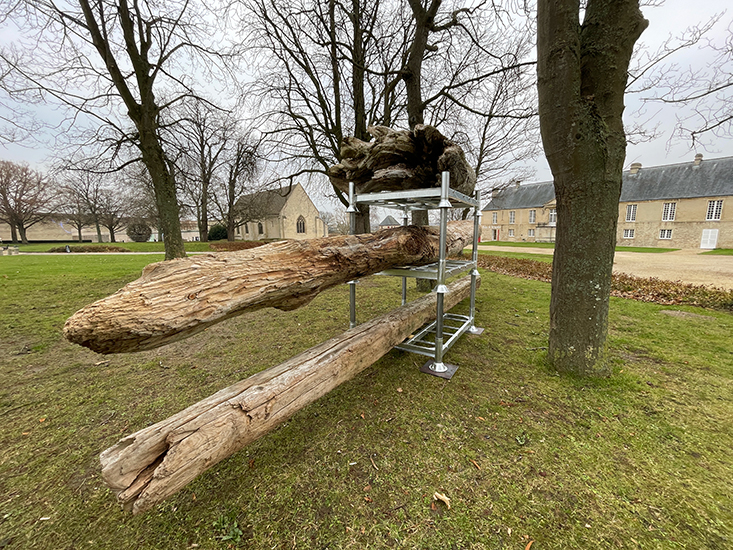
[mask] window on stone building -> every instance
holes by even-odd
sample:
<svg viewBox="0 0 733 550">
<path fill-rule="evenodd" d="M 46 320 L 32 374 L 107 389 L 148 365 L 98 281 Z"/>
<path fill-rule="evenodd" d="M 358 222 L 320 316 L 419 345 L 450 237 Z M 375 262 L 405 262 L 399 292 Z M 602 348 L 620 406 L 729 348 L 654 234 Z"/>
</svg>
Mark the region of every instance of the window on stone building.
<svg viewBox="0 0 733 550">
<path fill-rule="evenodd" d="M 626 215 L 626 221 L 628 222 L 632 222 L 636 221 L 637 204 L 630 204 L 628 206 L 627 204 Z"/>
<path fill-rule="evenodd" d="M 557 220 L 557 215 L 556 210 L 557 209 L 553 208 L 549 210 L 549 224 L 551 225 L 555 225 Z"/>
<path fill-rule="evenodd" d="M 297 233 L 302 234 L 306 233 L 306 226 L 304 217 L 301 215 L 298 219 L 296 223 L 296 229 Z"/>
<path fill-rule="evenodd" d="M 244 225 L 244 233 L 246 234 L 250 233 L 249 232 L 248 224 L 246 222 Z"/>
<path fill-rule="evenodd" d="M 662 221 L 674 221 L 676 212 L 676 202 L 665 202 L 663 205 Z"/>
<path fill-rule="evenodd" d="M 532 209 L 533 210 L 529 210 L 529 223 L 536 223 L 536 210 Z"/>
<path fill-rule="evenodd" d="M 633 239 L 635 235 L 635 230 L 633 229 L 624 229 L 624 235 L 623 233 L 624 238 L 629 239 Z"/>
<path fill-rule="evenodd" d="M 712 200 L 708 202 L 708 207 L 706 219 L 708 221 L 721 219 L 723 200 Z"/>
<path fill-rule="evenodd" d="M 672 237 L 672 229 L 661 229 L 659 238 L 662 239 L 671 239 Z"/>
<path fill-rule="evenodd" d="M 498 214 L 497 212 L 493 212 L 492 215 L 492 222 L 493 224 L 497 224 L 498 222 Z"/>
<path fill-rule="evenodd" d="M 264 230 L 263 226 L 261 222 L 258 222 L 258 232 L 260 235 L 264 234 Z"/>
<path fill-rule="evenodd" d="M 528 237 L 535 237 L 535 229 L 531 228 L 533 229 L 528 229 Z"/>
<path fill-rule="evenodd" d="M 509 222 L 510 224 L 514 224 L 515 222 L 515 211 L 510 211 L 509 214 Z"/>
<path fill-rule="evenodd" d="M 508 232 L 508 236 L 510 237 L 514 237 L 514 229 L 509 229 Z"/>
</svg>

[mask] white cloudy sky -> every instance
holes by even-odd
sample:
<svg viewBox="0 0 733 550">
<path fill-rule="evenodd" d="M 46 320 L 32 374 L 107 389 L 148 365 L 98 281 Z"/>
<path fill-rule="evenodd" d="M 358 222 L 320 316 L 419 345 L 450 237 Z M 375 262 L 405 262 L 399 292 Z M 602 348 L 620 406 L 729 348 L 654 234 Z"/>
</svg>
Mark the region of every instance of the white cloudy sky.
<svg viewBox="0 0 733 550">
<path fill-rule="evenodd" d="M 626 167 L 632 162 L 640 162 L 645 166 L 691 161 L 697 152 L 703 153 L 706 158 L 733 155 L 733 137 L 715 140 L 704 148 L 691 149 L 689 142 L 679 141 L 670 141 L 677 112 L 674 108 L 665 108 L 661 105 L 648 108 L 646 112 L 655 114 L 653 122 L 659 126 L 660 137 L 651 142 L 628 146 L 627 152 Z M 731 0 L 705 0 L 694 2 L 687 0 L 667 0 L 662 7 L 644 7 L 643 11 L 650 24 L 640 41 L 654 47 L 659 45 L 669 36 L 679 35 L 690 25 L 707 21 L 714 15 L 725 12 Z M 14 146 L 0 147 L 0 158 L 25 161 L 33 165 L 40 165 L 51 152 L 42 146 L 22 147 Z M 695 47 L 677 55 L 675 61 L 680 65 L 704 66 L 714 58 L 711 52 Z M 733 5 L 710 35 L 711 39 L 721 43 L 733 16 Z M 540 156 L 534 164 L 536 171 L 534 181 L 551 179 L 550 172 L 544 157 Z M 636 97 L 627 97 L 626 117 L 628 122 L 637 110 L 639 103 Z M 56 118 L 60 115 L 45 107 L 40 112 L 45 120 Z"/>
</svg>

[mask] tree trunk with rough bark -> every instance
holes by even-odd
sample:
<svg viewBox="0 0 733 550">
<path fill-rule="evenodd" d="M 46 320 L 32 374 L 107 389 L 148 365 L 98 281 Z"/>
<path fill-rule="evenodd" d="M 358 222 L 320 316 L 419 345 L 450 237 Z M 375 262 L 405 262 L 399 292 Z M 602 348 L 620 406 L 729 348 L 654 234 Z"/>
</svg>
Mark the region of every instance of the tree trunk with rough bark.
<svg viewBox="0 0 733 550">
<path fill-rule="evenodd" d="M 436 295 L 431 293 L 329 340 L 281 364 L 254 375 L 229 387 L 169 418 L 126 437 L 100 455 L 103 479 L 126 509 L 134 514 L 144 512 L 174 494 L 203 472 L 272 430 L 298 411 L 370 366 L 422 325 L 435 317 Z M 466 277 L 451 284 L 445 298 L 446 311 L 470 295 L 470 277 Z"/>
<path fill-rule="evenodd" d="M 553 174 L 557 207 L 557 228 L 553 270 L 550 315 L 549 359 L 558 370 L 584 375 L 609 375 L 610 371 L 606 351 L 609 297 L 626 141 L 622 121 L 628 67 L 634 44 L 648 24 L 640 12 L 638 0 L 588 0 L 581 25 L 578 0 L 541 0 L 538 4 L 538 84 L 541 133 L 546 156 Z"/>
<path fill-rule="evenodd" d="M 423 265 L 439 258 L 439 232 L 437 228 L 408 226 L 380 231 L 374 234 L 329 237 L 311 240 L 279 242 L 244 251 L 206 255 L 153 264 L 145 268 L 141 278 L 130 283 L 116 293 L 83 308 L 67 320 L 63 331 L 67 339 L 101 353 L 132 352 L 155 348 L 200 332 L 209 326 L 247 311 L 270 307 L 289 311 L 310 302 L 322 290 L 399 265 Z M 446 247 L 448 254 L 458 253 L 472 242 L 473 221 L 457 221 L 448 224 Z"/>
</svg>

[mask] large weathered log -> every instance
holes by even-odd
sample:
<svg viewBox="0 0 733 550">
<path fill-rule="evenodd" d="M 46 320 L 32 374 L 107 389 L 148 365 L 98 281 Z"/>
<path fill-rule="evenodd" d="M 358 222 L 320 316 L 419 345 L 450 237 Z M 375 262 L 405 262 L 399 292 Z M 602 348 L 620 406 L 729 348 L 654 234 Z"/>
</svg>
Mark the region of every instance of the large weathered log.
<svg viewBox="0 0 733 550">
<path fill-rule="evenodd" d="M 461 147 L 444 136 L 434 126 L 418 125 L 411 131 L 400 131 L 380 126 L 369 127 L 368 131 L 375 139 L 367 143 L 353 137 L 344 138 L 341 148 L 342 161 L 327 171 L 333 185 L 348 194 L 350 182 L 354 182 L 357 194 L 374 192 L 439 187 L 443 170 L 450 172 L 450 187 L 467 195 L 472 195 L 476 182 L 475 171 L 468 163 Z"/>
<path fill-rule="evenodd" d="M 435 318 L 436 295 L 431 293 L 381 316 L 347 331 L 281 364 L 254 375 L 225 389 L 165 420 L 121 439 L 117 444 L 101 453 L 102 477 L 126 509 L 134 514 L 147 510 L 177 492 L 201 473 L 273 429 L 296 412 L 370 366 L 427 321 Z M 450 284 L 444 299 L 446 311 L 468 296 L 470 292 L 470 276 Z"/>
<path fill-rule="evenodd" d="M 192 335 L 213 324 L 245 312 L 267 307 L 292 310 L 307 303 L 323 290 L 353 279 L 373 274 L 393 266 L 406 264 L 419 265 L 437 260 L 439 253 L 439 234 L 437 228 L 410 226 L 385 230 L 372 234 L 330 237 L 321 239 L 279 242 L 245 251 L 198 256 L 153 264 L 145 268 L 141 278 L 128 284 L 116 293 L 81 309 L 67 320 L 63 331 L 67 339 L 101 353 L 133 352 L 154 348 Z M 472 242 L 473 221 L 448 223 L 447 253 L 457 253 Z"/>
</svg>

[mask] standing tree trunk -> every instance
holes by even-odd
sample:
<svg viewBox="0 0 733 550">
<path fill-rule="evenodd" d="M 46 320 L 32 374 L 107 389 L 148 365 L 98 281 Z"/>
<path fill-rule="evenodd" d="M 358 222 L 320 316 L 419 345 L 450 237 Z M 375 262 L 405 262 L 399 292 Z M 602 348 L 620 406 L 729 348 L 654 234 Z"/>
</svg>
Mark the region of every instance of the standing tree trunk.
<svg viewBox="0 0 733 550">
<path fill-rule="evenodd" d="M 626 140 L 622 120 L 628 66 L 635 42 L 648 24 L 640 12 L 638 0 L 588 0 L 581 25 L 578 0 L 540 0 L 538 7 L 538 83 L 540 126 L 545 153 L 553 174 L 558 216 L 553 269 L 550 314 L 549 360 L 557 370 L 582 375 L 610 375 L 606 351 L 609 298 Z"/>
<path fill-rule="evenodd" d="M 12 223 L 10 223 L 11 233 L 11 240 L 14 244 L 18 243 L 18 235 L 17 228 L 16 224 Z"/>
<path fill-rule="evenodd" d="M 20 236 L 20 240 L 22 244 L 28 244 L 28 243 L 25 226 L 21 223 L 17 224 L 17 229 Z M 14 242 L 17 242 L 17 237 L 16 235 Z"/>
</svg>

